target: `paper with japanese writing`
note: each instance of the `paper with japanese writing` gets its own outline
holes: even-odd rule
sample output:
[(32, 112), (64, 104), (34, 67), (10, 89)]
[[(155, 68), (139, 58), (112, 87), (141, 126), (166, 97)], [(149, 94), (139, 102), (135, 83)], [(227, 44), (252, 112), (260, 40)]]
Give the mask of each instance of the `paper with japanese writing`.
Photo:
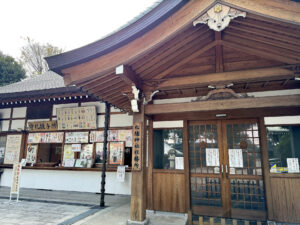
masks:
[(175, 157), (175, 169), (183, 170), (184, 168), (184, 157)]
[(104, 142), (104, 131), (91, 131), (90, 134), (90, 142)]
[(28, 138), (27, 142), (30, 143), (61, 143), (63, 142), (63, 138), (64, 134), (63, 132), (45, 132), (43, 133), (30, 133), (28, 134)]
[(72, 145), (64, 145), (63, 161), (63, 164), (65, 167), (68, 162), (69, 164), (69, 159), (74, 159), (74, 152), (72, 152)]
[(88, 132), (67, 132), (65, 135), (65, 143), (88, 143)]
[(230, 149), (228, 150), (229, 158), (229, 165), (230, 167), (239, 168), (243, 168), (243, 156), (242, 149)]
[(84, 129), (93, 129), (97, 128), (96, 117), (96, 110), (95, 106), (88, 106), (86, 107), (62, 108), (57, 108), (57, 117), (58, 129), (61, 130), (65, 130)]
[(82, 145), (82, 150), (80, 154), (80, 159), (92, 160), (90, 159), (92, 159), (93, 151), (93, 144), (86, 144)]
[(34, 145), (28, 144), (27, 149), (26, 158), (26, 162), (29, 163), (36, 163), (37, 155), (37, 151), (38, 145)]
[(125, 166), (118, 166), (117, 169), (117, 181), (122, 182), (126, 181), (125, 180)]
[(219, 166), (219, 149), (217, 148), (206, 148), (206, 166)]
[(287, 161), (288, 173), (299, 173), (299, 162), (298, 158), (287, 158)]
[(11, 193), (18, 194), (19, 192), (20, 178), (21, 168), (22, 168), (20, 163), (14, 163), (13, 168), (12, 176), (13, 174), (12, 180)]
[(12, 164), (17, 163), (19, 162), (20, 154), (21, 147), (22, 135), (7, 135), (6, 149), (5, 152), (4, 164)]
[(122, 165), (123, 163), (124, 147), (124, 143), (122, 142), (110, 142), (109, 147), (109, 164), (117, 164)]

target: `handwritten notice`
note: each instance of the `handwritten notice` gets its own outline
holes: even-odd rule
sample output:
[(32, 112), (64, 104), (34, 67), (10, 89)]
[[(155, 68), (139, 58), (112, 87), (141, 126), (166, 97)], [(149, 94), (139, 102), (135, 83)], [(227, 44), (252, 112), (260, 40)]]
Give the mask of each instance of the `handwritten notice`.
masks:
[(183, 170), (184, 168), (184, 158), (182, 157), (175, 157), (175, 169)]
[(19, 162), (21, 145), (22, 137), (22, 135), (7, 135), (6, 149), (5, 153), (4, 164), (12, 164), (17, 163)]
[(36, 163), (37, 155), (37, 153), (38, 145), (33, 145), (29, 144), (27, 147), (26, 160), (28, 163)]
[(299, 162), (298, 158), (287, 158), (288, 173), (299, 173)]
[(95, 142), (104, 142), (104, 131), (91, 131), (90, 134), (90, 142), (94, 143)]
[(206, 148), (206, 166), (219, 166), (219, 149), (217, 148)]
[(122, 182), (126, 181), (125, 180), (125, 170), (126, 166), (118, 166), (117, 169), (117, 181)]
[(96, 127), (96, 110), (95, 106), (88, 106), (86, 107), (62, 108), (58, 108), (57, 111), (57, 117), (58, 129), (60, 130), (64, 130), (85, 129), (95, 129)]
[(65, 135), (65, 143), (88, 143), (88, 132), (67, 132)]
[(229, 165), (230, 167), (239, 168), (243, 168), (243, 158), (242, 149), (230, 149), (228, 150), (229, 158)]

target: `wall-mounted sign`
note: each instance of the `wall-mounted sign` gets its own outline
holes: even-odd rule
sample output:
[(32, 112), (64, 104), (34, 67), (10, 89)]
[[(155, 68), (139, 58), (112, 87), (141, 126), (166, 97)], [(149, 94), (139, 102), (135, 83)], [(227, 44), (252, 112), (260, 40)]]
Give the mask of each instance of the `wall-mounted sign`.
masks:
[(125, 171), (126, 167), (124, 166), (118, 166), (117, 171), (117, 181), (122, 182), (126, 181), (125, 180)]
[(88, 143), (88, 132), (67, 132), (65, 135), (65, 143)]
[(34, 122), (28, 122), (28, 130), (31, 131), (54, 131), (58, 129), (57, 122), (58, 121), (38, 121)]
[(57, 111), (57, 115), (58, 129), (61, 130), (85, 129), (95, 129), (97, 125), (96, 122), (96, 107), (94, 106), (88, 106), (86, 107), (62, 108), (58, 108)]
[(36, 163), (37, 155), (37, 153), (38, 145), (33, 145), (29, 144), (27, 147), (26, 160), (27, 163)]
[(113, 164), (122, 165), (124, 164), (124, 142), (110, 142), (109, 153), (109, 164)]
[(91, 131), (90, 134), (90, 142), (104, 142), (104, 131)]
[(20, 152), (22, 140), (22, 135), (7, 135), (6, 148), (5, 153), (4, 164), (11, 164), (18, 163), (20, 159)]
[(142, 164), (142, 143), (142, 124), (140, 123), (135, 123), (133, 127), (133, 133), (132, 131), (133, 137), (132, 136), (133, 141), (132, 158), (132, 170), (138, 171), (141, 170)]
[(61, 143), (63, 142), (63, 138), (64, 134), (63, 132), (48, 132), (46, 133), (29, 133), (27, 142), (30, 143)]

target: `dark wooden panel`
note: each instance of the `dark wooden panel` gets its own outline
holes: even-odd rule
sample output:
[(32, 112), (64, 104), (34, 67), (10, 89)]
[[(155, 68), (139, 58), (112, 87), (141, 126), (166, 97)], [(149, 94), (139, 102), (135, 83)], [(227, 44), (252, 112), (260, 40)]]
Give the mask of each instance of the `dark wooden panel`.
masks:
[(300, 178), (270, 178), (272, 198), (273, 214), (274, 218), (269, 218), (271, 219), (282, 222), (296, 223), (300, 223), (300, 192), (298, 188), (300, 187)]
[(178, 212), (182, 213), (186, 211), (185, 208), (185, 184), (184, 173), (167, 173), (153, 172), (153, 188), (154, 206), (154, 210), (163, 211)]

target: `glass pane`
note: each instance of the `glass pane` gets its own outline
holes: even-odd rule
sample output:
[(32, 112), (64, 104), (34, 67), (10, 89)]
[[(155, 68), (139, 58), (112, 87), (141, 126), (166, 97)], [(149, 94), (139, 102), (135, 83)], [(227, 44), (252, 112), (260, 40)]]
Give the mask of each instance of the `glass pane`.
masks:
[(4, 163), (4, 159), (6, 144), (6, 136), (0, 136), (0, 164), (3, 164)]
[(260, 155), (260, 150), (259, 133), (256, 129), (258, 128), (256, 123), (245, 123), (243, 124), (227, 124), (227, 139), (229, 159), (230, 174), (257, 175), (261, 175), (261, 163), (256, 163), (261, 160)]
[[(182, 133), (182, 129), (160, 129), (158, 130), (154, 130), (154, 169), (184, 169), (183, 161), (183, 152)], [(191, 138), (189, 141), (192, 145), (193, 139), (194, 141), (195, 136), (191, 136)], [(190, 163), (191, 169), (195, 167), (195, 163)], [(193, 130), (193, 127), (188, 128)]]
[(269, 157), (270, 167), (270, 171), (273, 173), (299, 173), (300, 144), (300, 126), (279, 126), (273, 127), (269, 126), (271, 127), (267, 127), (267, 136)]
[[(218, 140), (217, 125), (213, 124), (208, 124), (204, 125), (199, 125), (189, 126), (189, 153), (190, 169), (191, 173), (213, 173), (217, 174), (220, 173), (219, 168), (219, 157)], [(211, 158), (206, 158), (208, 154)]]
[(232, 179), (230, 180), (231, 188), (231, 196), (232, 208), (248, 209), (255, 210), (265, 210), (265, 205), (264, 188), (263, 181), (261, 180), (248, 180), (236, 179)]

